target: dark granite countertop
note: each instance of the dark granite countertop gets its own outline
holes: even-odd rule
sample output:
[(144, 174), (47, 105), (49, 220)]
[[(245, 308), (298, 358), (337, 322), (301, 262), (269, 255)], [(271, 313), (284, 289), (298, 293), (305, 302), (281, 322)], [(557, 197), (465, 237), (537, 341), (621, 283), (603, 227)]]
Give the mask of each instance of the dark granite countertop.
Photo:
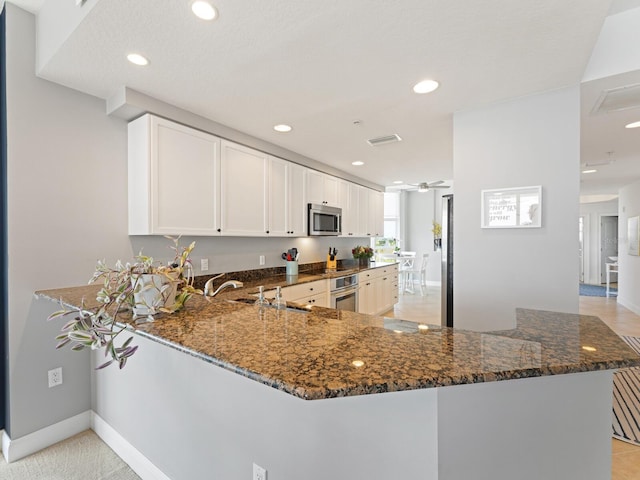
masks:
[[(292, 395), (309, 400), (561, 374), (621, 368), (640, 365), (640, 357), (597, 317), (553, 312), (519, 309), (515, 312), (517, 327), (512, 330), (481, 333), (316, 307), (308, 308), (308, 313), (259, 307), (233, 300), (248, 297), (256, 283), (248, 288), (229, 290), (214, 298), (194, 296), (179, 313), (157, 317), (155, 322), (129, 323), (136, 333)], [(77, 307), (84, 297), (88, 305), (95, 304), (96, 285), (35, 292), (36, 296)], [(276, 285), (280, 279), (261, 279), (264, 285)], [(298, 280), (312, 282), (312, 274)], [(316, 279), (327, 278), (320, 274)]]

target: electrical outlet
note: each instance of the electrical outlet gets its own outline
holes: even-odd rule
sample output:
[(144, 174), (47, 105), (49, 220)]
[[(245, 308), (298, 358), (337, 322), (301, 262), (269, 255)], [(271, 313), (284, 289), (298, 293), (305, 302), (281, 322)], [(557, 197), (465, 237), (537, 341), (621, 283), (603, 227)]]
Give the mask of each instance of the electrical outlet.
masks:
[(201, 266), (200, 270), (203, 272), (208, 271), (209, 269), (209, 263), (208, 258), (202, 258), (201, 261)]
[(59, 367), (48, 371), (48, 387), (51, 388), (55, 386), (61, 385), (63, 382), (62, 373), (62, 369), (63, 368)]
[(254, 463), (253, 464), (253, 480), (267, 480), (267, 470)]
[(265, 265), (265, 255), (260, 255), (259, 258), (259, 265)]

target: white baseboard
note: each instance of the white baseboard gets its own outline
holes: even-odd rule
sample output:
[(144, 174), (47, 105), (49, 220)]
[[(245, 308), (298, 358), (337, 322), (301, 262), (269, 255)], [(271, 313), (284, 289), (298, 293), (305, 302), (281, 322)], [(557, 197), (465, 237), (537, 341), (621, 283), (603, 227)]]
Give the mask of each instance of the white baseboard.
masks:
[(95, 432), (123, 461), (129, 465), (134, 472), (144, 480), (171, 480), (147, 458), (124, 438), (98, 415), (94, 412), (91, 412), (91, 427)]
[(77, 434), (90, 428), (91, 422), (90, 410), (82, 413), (14, 440), (9, 437), (5, 431), (2, 435), (2, 452), (5, 459), (8, 463), (18, 460)]
[(622, 306), (628, 309), (637, 315), (640, 315), (640, 306), (636, 305), (635, 304), (631, 302), (626, 300), (626, 298), (622, 297), (618, 297), (617, 299), (617, 303)]

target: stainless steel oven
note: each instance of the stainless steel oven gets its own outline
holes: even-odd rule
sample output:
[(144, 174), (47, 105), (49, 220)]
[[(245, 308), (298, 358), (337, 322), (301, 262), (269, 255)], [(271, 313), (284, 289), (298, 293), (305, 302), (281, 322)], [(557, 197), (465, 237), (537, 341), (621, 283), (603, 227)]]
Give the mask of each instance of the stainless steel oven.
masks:
[(341, 234), (342, 216), (342, 209), (340, 208), (310, 203), (308, 206), (308, 236), (336, 236)]
[(359, 288), (358, 283), (358, 274), (351, 274), (340, 277), (333, 278), (331, 279), (330, 294), (331, 308), (350, 311), (357, 312), (358, 308), (358, 292)]

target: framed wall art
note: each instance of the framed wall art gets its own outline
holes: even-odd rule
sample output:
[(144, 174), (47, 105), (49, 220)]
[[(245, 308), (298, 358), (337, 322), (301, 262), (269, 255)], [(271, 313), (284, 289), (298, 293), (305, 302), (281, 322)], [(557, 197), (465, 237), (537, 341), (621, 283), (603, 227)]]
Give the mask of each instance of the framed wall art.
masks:
[(481, 190), (481, 228), (540, 228), (542, 212), (541, 196), (542, 190), (541, 186), (524, 187)]

